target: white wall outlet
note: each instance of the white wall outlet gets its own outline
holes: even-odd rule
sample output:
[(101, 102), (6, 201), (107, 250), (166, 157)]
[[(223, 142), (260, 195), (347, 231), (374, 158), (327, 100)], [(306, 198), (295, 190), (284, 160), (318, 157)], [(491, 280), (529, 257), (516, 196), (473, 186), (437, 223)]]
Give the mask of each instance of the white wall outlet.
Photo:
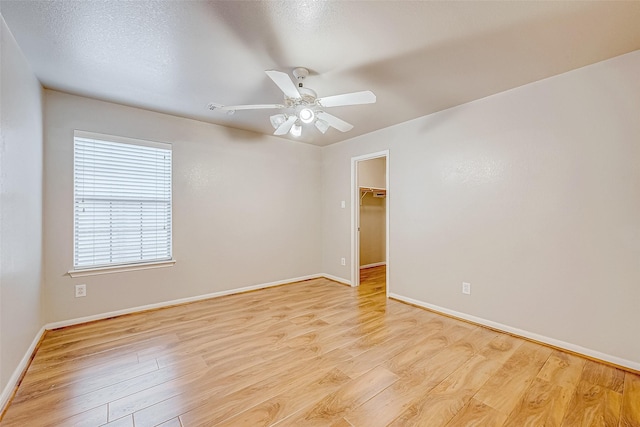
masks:
[(86, 292), (86, 284), (77, 284), (79, 285), (75, 285), (75, 296), (76, 298), (81, 297), (86, 297), (87, 293)]
[(344, 266), (346, 265), (346, 258), (342, 257), (344, 258), (341, 258), (341, 265)]
[(462, 285), (462, 293), (465, 294), (470, 294), (471, 292), (471, 284), (467, 282), (463, 282)]
[(343, 201), (341, 201), (341, 208), (344, 208), (342, 209), (346, 208), (346, 203), (343, 199)]

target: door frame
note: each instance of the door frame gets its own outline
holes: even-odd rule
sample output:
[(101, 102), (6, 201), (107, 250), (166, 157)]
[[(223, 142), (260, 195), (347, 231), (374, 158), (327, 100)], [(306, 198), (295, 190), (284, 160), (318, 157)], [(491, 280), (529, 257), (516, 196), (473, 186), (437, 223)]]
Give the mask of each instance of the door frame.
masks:
[(390, 283), (389, 279), (390, 275), (390, 206), (389, 200), (390, 194), (390, 149), (385, 150), (358, 156), (351, 158), (351, 252), (352, 267), (351, 276), (351, 286), (355, 287), (360, 285), (360, 258), (359, 253), (360, 245), (359, 232), (358, 228), (360, 221), (360, 195), (358, 177), (358, 166), (359, 162), (383, 157), (386, 158), (385, 167), (385, 183), (386, 187), (385, 208), (385, 240), (386, 286), (386, 296), (389, 296)]

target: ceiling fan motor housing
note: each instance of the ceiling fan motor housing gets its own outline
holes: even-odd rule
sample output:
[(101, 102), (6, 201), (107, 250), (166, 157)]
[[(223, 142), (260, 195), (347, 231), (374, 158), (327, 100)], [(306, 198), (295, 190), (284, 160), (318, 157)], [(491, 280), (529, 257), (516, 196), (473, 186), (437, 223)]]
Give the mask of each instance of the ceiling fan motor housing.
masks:
[(308, 107), (312, 107), (317, 105), (316, 101), (317, 97), (316, 92), (309, 88), (299, 87), (298, 91), (300, 95), (300, 98), (289, 98), (285, 96), (284, 104), (288, 107), (294, 108), (299, 106)]
[(293, 69), (292, 73), (298, 82), (298, 86), (299, 88), (303, 88), (303, 83), (302, 81), (307, 77), (308, 77), (309, 73), (308, 69), (300, 67)]

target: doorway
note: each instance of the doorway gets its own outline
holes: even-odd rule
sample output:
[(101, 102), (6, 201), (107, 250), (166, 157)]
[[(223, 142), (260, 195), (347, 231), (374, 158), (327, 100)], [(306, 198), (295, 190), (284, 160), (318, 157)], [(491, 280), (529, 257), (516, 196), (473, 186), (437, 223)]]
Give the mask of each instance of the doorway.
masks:
[(376, 272), (384, 273), (385, 291), (387, 298), (389, 293), (389, 156), (389, 150), (378, 152), (352, 158), (351, 177), (352, 202), (351, 229), (352, 269), (351, 280), (352, 286), (360, 286), (362, 272), (364, 277), (379, 276)]

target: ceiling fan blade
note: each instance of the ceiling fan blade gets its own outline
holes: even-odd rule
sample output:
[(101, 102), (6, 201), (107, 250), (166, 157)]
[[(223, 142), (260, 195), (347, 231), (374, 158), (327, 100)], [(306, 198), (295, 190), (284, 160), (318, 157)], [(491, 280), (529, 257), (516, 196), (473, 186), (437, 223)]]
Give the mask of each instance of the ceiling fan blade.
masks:
[(283, 135), (290, 131), (290, 130), (294, 124), (297, 120), (297, 116), (288, 116), (290, 117), (275, 130), (274, 135)]
[(266, 70), (265, 72), (282, 91), (287, 97), (296, 99), (301, 98), (301, 96), (296, 86), (286, 73), (274, 70)]
[(243, 105), (221, 106), (216, 108), (223, 110), (230, 111), (244, 110), (265, 109), (276, 109), (285, 108), (285, 106), (280, 104), (258, 104), (254, 105)]
[(344, 94), (325, 97), (317, 99), (317, 101), (321, 106), (326, 107), (330, 107), (352, 105), (367, 104), (376, 102), (376, 97), (374, 93), (370, 91), (363, 91), (357, 92)]
[(331, 126), (342, 132), (346, 132), (352, 129), (354, 126), (332, 115), (325, 112), (320, 112), (316, 114), (318, 118), (325, 121)]

